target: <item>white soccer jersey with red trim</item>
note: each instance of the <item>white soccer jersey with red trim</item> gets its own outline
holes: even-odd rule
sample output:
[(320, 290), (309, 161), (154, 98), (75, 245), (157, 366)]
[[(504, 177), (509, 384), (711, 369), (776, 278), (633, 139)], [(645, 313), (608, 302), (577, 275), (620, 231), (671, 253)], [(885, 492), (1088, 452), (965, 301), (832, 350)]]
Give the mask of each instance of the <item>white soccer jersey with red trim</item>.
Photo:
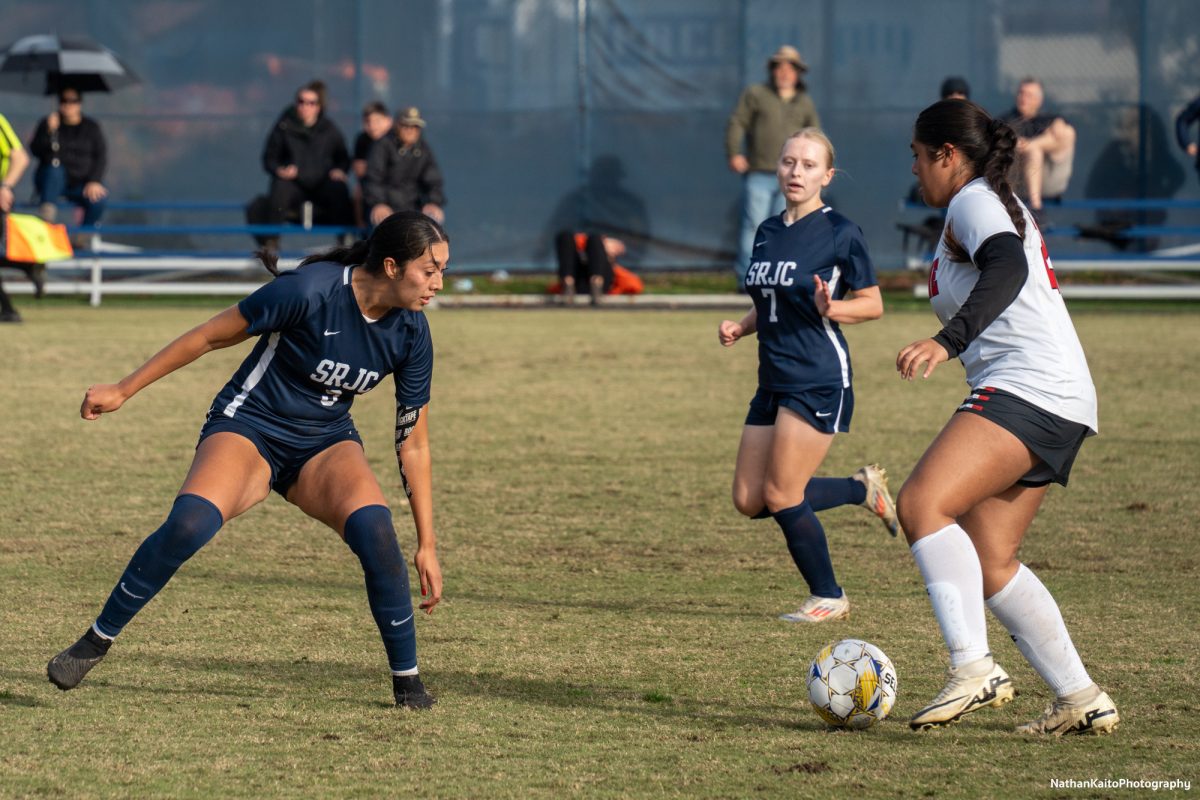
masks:
[[(1062, 298), (1044, 242), (1028, 210), (1022, 206), (1026, 221), (1024, 248), (1029, 274), (1016, 299), (960, 354), (970, 388), (989, 386), (1004, 389), (1049, 412), (1098, 431), (1096, 394), (1084, 353)], [(981, 177), (968, 183), (950, 200), (945, 225), (973, 259), (980, 245), (999, 233), (1017, 233), (1000, 199)], [(972, 291), (980, 274), (974, 263), (956, 263), (950, 259), (943, 232), (929, 275), (929, 293), (932, 306), (943, 326), (955, 316)]]

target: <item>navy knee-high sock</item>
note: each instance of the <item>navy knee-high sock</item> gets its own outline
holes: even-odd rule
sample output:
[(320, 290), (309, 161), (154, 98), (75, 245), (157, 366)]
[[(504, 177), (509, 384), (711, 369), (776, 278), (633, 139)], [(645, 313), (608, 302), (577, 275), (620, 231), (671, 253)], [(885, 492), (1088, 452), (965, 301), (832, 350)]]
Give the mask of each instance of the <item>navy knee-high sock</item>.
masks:
[(774, 513), (774, 517), (784, 534), (790, 554), (808, 585), (812, 594), (825, 597), (840, 597), (843, 593), (835, 578), (825, 533), (809, 502), (806, 500), (800, 504)]
[(180, 566), (212, 539), (224, 523), (221, 513), (210, 501), (197, 495), (184, 494), (177, 497), (165, 522), (139, 546), (112, 592), (94, 626), (99, 633), (108, 638), (115, 638), (130, 620), (164, 587)]
[(817, 512), (844, 505), (861, 505), (866, 499), (867, 488), (865, 484), (852, 478), (812, 478), (806, 486), (804, 496), (814, 512)]
[[(825, 510), (845, 505), (860, 505), (865, 502), (867, 490), (865, 484), (852, 478), (811, 478), (805, 489), (805, 498), (814, 512)], [(760, 512), (751, 519), (764, 519), (774, 516), (765, 506)]]
[(393, 674), (414, 674), (417, 668), (414, 613), (410, 593), (408, 571), (396, 538), (390, 511), (386, 506), (373, 505), (360, 508), (351, 514), (345, 524), (345, 542), (360, 560), (363, 568), (369, 604), (381, 635)]

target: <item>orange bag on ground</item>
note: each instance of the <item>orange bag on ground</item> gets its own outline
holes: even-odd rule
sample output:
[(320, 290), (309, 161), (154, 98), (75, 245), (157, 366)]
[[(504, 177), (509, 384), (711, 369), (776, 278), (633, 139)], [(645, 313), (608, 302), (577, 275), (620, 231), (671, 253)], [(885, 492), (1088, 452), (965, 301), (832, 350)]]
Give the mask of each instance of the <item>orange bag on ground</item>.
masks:
[(634, 295), (641, 294), (644, 289), (644, 283), (638, 276), (629, 270), (614, 263), (613, 268), (613, 282), (607, 294), (620, 295)]
[[(641, 294), (644, 289), (644, 283), (636, 274), (614, 262), (613, 267), (613, 281), (606, 294), (613, 295), (634, 295)], [(576, 233), (574, 236), (576, 249), (582, 253), (586, 250), (588, 234), (584, 233)], [(562, 294), (562, 287), (560, 281), (554, 281), (548, 289), (550, 294)]]
[(65, 226), (60, 224), (51, 224), (32, 214), (6, 214), (4, 237), (4, 255), (9, 261), (40, 264), (72, 258), (74, 254)]

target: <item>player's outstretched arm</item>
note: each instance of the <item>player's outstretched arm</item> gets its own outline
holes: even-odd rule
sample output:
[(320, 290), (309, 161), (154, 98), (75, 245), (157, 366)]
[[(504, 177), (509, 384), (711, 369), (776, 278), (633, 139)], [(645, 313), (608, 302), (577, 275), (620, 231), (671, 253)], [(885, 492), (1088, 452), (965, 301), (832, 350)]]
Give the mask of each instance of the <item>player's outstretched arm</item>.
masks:
[(414, 557), (414, 565), (419, 577), (422, 599), (418, 606), (427, 613), (431, 613), (442, 597), (443, 583), (436, 551), (436, 538), (433, 521), (432, 472), (427, 419), (428, 405), (420, 409), (399, 405), (397, 411), (396, 438), (396, 453), (404, 487), (409, 499), (417, 535), (417, 548)]
[(830, 285), (819, 276), (814, 275), (814, 300), (820, 315), (840, 324), (855, 324), (880, 318), (883, 314), (883, 304), (879, 286), (872, 286), (850, 292), (844, 300), (833, 300)]
[(81, 417), (86, 420), (95, 420), (103, 413), (116, 411), (131, 397), (146, 386), (195, 360), (205, 353), (237, 344), (249, 338), (248, 325), (237, 306), (233, 306), (177, 338), (153, 356), (136, 370), (116, 384), (97, 384), (88, 388), (80, 410)]

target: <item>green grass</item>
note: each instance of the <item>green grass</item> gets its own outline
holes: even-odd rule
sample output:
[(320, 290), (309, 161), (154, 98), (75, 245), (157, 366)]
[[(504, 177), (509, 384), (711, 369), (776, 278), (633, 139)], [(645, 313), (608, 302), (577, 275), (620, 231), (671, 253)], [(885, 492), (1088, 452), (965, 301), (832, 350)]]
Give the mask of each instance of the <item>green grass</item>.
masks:
[[(1192, 680), (1200, 670), (1196, 467), (1200, 460), (1196, 313), (1127, 313), (1083, 308), (1075, 317), (1099, 387), (1102, 432), (1083, 447), (1068, 490), (1053, 489), (1021, 552), (1056, 595), (1085, 663), (1120, 706), (1123, 723), (1113, 738), (1054, 741), (1022, 739), (1010, 729), (1039, 713), (1050, 694), (993, 621), (991, 646), (1023, 692), (1016, 702), (933, 734), (911, 734), (904, 721), (940, 688), (946, 656), (908, 550), (860, 508), (824, 512), (837, 570), (855, 605), (851, 620), (809, 629), (775, 621), (805, 594), (774, 524), (740, 519), (727, 499), (733, 459), (756, 368), (753, 342), (725, 351), (715, 343), (720, 312), (431, 311), (437, 350), (432, 422), (438, 527), (447, 599), (417, 627), (423, 675), (441, 702), (430, 714), (395, 710), (356, 560), (336, 536), (276, 497), (226, 526), (129, 628), (80, 689), (62, 694), (45, 681), (44, 663), (90, 623), (138, 542), (160, 523), (185, 472), (205, 409), (248, 348), (211, 354), (94, 424), (77, 419), (85, 386), (121, 377), (171, 337), (221, 307), (164, 303), (100, 308), (24, 303), (25, 325), (0, 329), (8, 369), (0, 390), (0, 631), (0, 796), (343, 797), (1096, 797), (1112, 791), (1051, 789), (1050, 779), (1193, 779), (1200, 761)], [(935, 329), (929, 310), (902, 310), (848, 332), (855, 360), (857, 408), (853, 434), (838, 438), (822, 472), (841, 475), (877, 459), (901, 482), (964, 393), (960, 367), (949, 363), (922, 385), (899, 382), (892, 367), (897, 348)], [(873, 641), (893, 658), (901, 686), (893, 718), (862, 734), (828, 732), (806, 704), (803, 671), (822, 644), (848, 635)], [(391, 455), (391, 391), (386, 387), (360, 401), (354, 416), (394, 508), (403, 548), (414, 539)]]

